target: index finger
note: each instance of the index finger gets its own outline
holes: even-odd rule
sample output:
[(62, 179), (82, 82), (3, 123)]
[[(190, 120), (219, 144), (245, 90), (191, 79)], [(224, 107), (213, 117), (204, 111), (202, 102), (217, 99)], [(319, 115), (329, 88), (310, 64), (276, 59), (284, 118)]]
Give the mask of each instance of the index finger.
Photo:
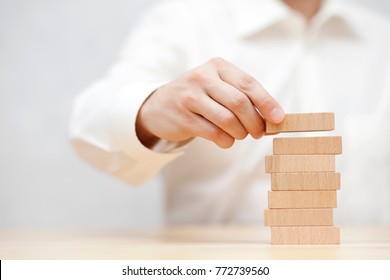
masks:
[(257, 80), (248, 74), (238, 68), (232, 64), (222, 59), (218, 58), (213, 60), (217, 68), (217, 71), (221, 79), (222, 80), (230, 84), (242, 92), (246, 94), (254, 105), (259, 111), (262, 116), (267, 120), (271, 122), (276, 124), (282, 122), (285, 114), (284, 111), (280, 105), (264, 88)]

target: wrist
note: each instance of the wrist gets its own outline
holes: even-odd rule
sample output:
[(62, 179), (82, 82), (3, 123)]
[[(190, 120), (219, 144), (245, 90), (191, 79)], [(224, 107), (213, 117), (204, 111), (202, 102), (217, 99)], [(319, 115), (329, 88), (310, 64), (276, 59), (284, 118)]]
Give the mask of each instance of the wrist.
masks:
[(143, 145), (149, 149), (152, 149), (154, 145), (156, 145), (160, 139), (160, 138), (156, 136), (147, 129), (144, 124), (141, 117), (142, 111), (142, 106), (136, 118), (135, 131), (136, 129), (136, 134), (139, 140)]

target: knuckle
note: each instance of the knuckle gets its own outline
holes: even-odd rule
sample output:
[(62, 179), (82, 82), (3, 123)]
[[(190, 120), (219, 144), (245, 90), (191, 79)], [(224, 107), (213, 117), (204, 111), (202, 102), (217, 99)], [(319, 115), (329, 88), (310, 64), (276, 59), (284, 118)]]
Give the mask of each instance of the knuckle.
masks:
[(195, 94), (191, 91), (186, 90), (180, 95), (179, 100), (180, 100), (179, 102), (186, 108), (190, 107), (197, 102), (198, 102), (198, 98), (196, 94)]
[(201, 84), (202, 84), (208, 80), (208, 78), (207, 76), (201, 68), (197, 68), (187, 73), (187, 79), (190, 83)]
[(217, 66), (219, 66), (225, 63), (225, 60), (223, 58), (219, 57), (214, 57), (210, 59), (209, 62), (211, 64)]
[(229, 136), (219, 128), (218, 127), (214, 127), (210, 129), (210, 139), (221, 148), (229, 148), (233, 145), (235, 141), (234, 138)]
[(235, 122), (236, 118), (234, 114), (229, 112), (227, 112), (222, 114), (221, 114), (220, 118), (220, 122), (223, 127), (228, 127), (232, 126)]
[(244, 75), (244, 76), (240, 78), (238, 85), (238, 86), (240, 90), (245, 92), (250, 90), (253, 89), (256, 84), (256, 80), (251, 76), (247, 75)]
[(231, 106), (233, 110), (236, 110), (241, 108), (246, 104), (247, 100), (248, 100), (246, 96), (242, 94), (235, 94), (232, 98), (231, 102)]
[(209, 132), (210, 136), (213, 141), (217, 141), (217, 142), (222, 138), (224, 133), (223, 134), (222, 130), (217, 127), (212, 127)]

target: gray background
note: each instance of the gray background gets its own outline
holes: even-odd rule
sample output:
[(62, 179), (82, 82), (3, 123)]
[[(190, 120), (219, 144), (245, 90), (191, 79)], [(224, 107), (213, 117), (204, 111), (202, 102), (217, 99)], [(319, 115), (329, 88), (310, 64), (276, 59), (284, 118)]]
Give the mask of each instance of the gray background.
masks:
[[(67, 124), (73, 98), (93, 81), (102, 76), (109, 65), (114, 62), (117, 54), (140, 15), (152, 4), (163, 0), (112, 0), (108, 1), (86, 0), (7, 0), (0, 0), (0, 228), (124, 228), (157, 226), (163, 223), (163, 192), (152, 182), (142, 188), (131, 188), (110, 177), (99, 173), (79, 160), (70, 146), (67, 137)], [(381, 13), (390, 16), (390, 0), (358, 0), (363, 4), (377, 10)]]

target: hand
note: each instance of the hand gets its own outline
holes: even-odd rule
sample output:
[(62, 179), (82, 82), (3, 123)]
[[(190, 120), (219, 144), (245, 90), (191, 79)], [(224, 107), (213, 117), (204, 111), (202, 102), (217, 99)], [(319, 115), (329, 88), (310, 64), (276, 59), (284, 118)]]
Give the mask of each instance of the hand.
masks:
[(140, 140), (145, 146), (150, 148), (158, 139), (165, 139), (171, 141), (181, 141), (196, 137), (201, 137), (213, 142), (222, 148), (230, 148), (234, 143), (235, 139), (244, 139), (248, 134), (257, 139), (261, 138), (264, 133), (265, 126), (264, 119), (276, 124), (284, 119), (284, 111), (276, 101), (262, 86), (259, 82), (230, 63), (220, 58), (213, 58), (203, 65), (189, 71), (178, 77), (171, 82), (159, 88), (148, 98), (140, 109), (136, 123), (137, 134)]

